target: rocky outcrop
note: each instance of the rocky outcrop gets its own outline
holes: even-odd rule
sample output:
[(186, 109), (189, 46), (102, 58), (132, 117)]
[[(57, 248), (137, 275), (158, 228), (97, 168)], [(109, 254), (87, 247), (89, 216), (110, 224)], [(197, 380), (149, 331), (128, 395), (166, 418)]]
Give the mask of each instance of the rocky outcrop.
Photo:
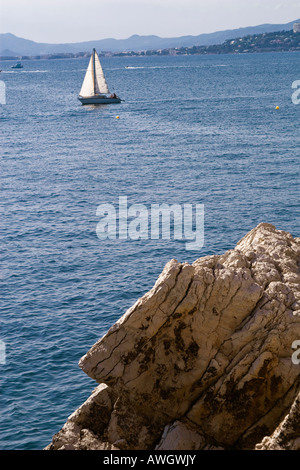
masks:
[(152, 289), (136, 302), (112, 328), (80, 360), (79, 365), (84, 372), (100, 384), (86, 402), (70, 416), (65, 425), (53, 438), (47, 449), (132, 449), (185, 450), (218, 449), (272, 449), (283, 448), (300, 449), (299, 411), (300, 365), (292, 361), (292, 344), (300, 338), (300, 239), (294, 239), (291, 234), (277, 230), (271, 224), (260, 224), (243, 238), (234, 249), (220, 255), (203, 257), (190, 264), (171, 260), (166, 266)]

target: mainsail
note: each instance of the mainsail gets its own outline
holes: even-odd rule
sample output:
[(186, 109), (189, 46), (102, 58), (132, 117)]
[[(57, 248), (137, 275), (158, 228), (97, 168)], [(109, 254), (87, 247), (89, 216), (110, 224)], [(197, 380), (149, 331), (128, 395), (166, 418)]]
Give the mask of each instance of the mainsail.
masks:
[(97, 92), (103, 94), (101, 93), (106, 94), (110, 93), (108, 87), (103, 71), (102, 67), (99, 60), (98, 54), (94, 50), (95, 58), (95, 76), (96, 88)]
[(102, 67), (100, 63), (99, 58), (97, 53), (94, 49), (91, 57), (89, 63), (83, 83), (80, 92), (80, 96), (89, 97), (98, 94), (106, 94), (110, 93), (108, 87), (107, 83), (105, 79)]

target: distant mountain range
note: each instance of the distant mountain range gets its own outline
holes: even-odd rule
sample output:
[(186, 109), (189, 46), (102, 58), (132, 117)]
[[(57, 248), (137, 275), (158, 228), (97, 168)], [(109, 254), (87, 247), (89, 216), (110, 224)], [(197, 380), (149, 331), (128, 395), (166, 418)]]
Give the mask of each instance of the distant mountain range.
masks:
[(9, 33), (0, 34), (0, 56), (4, 57), (13, 56), (34, 56), (48, 54), (90, 52), (94, 46), (99, 51), (111, 52), (134, 51), (172, 48), (181, 47), (206, 46), (220, 44), (229, 39), (233, 39), (250, 35), (280, 31), (288, 31), (292, 29), (295, 22), (300, 22), (300, 19), (286, 24), (266, 24), (216, 32), (194, 36), (193, 35), (170, 38), (163, 38), (153, 35), (144, 36), (134, 35), (126, 39), (116, 39), (110, 38), (98, 40), (75, 43), (54, 44), (40, 43), (18, 37), (13, 34)]

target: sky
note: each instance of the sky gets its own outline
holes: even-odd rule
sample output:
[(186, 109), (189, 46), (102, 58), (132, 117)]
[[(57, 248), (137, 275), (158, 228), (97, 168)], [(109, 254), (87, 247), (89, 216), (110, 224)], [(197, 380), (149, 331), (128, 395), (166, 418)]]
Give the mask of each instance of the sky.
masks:
[(107, 38), (125, 39), (134, 34), (145, 35), (153, 34), (163, 37), (176, 37), (186, 35), (195, 35), (223, 30), (269, 23), (286, 23), (300, 18), (300, 0), (0, 0), (0, 32), (5, 33), (9, 32), (21, 37), (39, 42), (58, 43), (79, 42)]

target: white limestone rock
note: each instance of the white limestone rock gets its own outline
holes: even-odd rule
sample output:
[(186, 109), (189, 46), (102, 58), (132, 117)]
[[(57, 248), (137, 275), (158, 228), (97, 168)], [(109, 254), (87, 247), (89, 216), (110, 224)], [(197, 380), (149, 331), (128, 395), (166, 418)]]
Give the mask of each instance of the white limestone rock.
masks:
[[(79, 365), (87, 375), (108, 387), (99, 390), (109, 396), (110, 405), (105, 405), (105, 419), (99, 414), (94, 416), (90, 427), (87, 418), (81, 419), (82, 411), (67, 422), (92, 432), (89, 445), (97, 447), (93, 436), (98, 437), (101, 446), (105, 442), (122, 449), (207, 449), (211, 448), (230, 449), (253, 449), (266, 436), (271, 435), (289, 410), (299, 392), (299, 366), (291, 363), (293, 341), (300, 339), (300, 242), (289, 233), (277, 230), (271, 224), (260, 224), (243, 238), (234, 249), (222, 254), (197, 259), (192, 265), (172, 260), (167, 264), (152, 289), (136, 302), (98, 342), (81, 359)], [(92, 404), (96, 399), (97, 394), (91, 397)], [(53, 442), (51, 448), (59, 448)]]

